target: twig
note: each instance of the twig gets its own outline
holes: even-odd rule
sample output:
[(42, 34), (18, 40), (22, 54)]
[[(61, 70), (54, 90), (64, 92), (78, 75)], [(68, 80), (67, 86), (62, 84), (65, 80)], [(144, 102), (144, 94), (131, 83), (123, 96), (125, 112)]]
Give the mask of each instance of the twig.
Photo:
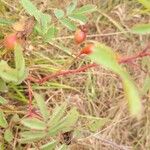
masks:
[(28, 91), (29, 105), (29, 117), (32, 112), (32, 93), (33, 93), (30, 82), (31, 81), (27, 80)]
[(70, 74), (74, 74), (86, 71), (87, 69), (92, 68), (98, 66), (97, 64), (91, 64), (87, 65), (78, 69), (70, 70), (66, 70), (57, 72), (53, 74), (50, 74), (43, 78), (38, 80), (39, 79), (32, 78), (34, 77), (29, 76), (28, 79), (29, 80), (33, 82), (40, 83), (41, 84), (53, 78), (55, 78), (59, 76), (64, 76)]
[[(50, 74), (41, 79), (37, 79), (31, 76), (28, 77), (28, 81), (29, 80), (33, 82), (41, 84), (53, 78), (55, 78), (61, 76), (65, 76), (71, 74), (75, 74), (86, 71), (88, 69), (99, 66), (98, 64), (92, 63), (94, 64), (90, 64), (77, 69), (69, 70), (63, 70), (62, 72), (62, 70), (52, 74)], [(141, 58), (146, 56), (150, 56), (150, 52), (148, 52), (146, 51), (150, 48), (150, 44), (148, 44), (148, 45), (145, 49), (134, 55), (132, 56), (119, 58), (121, 59), (117, 61), (119, 62), (117, 63), (132, 63), (130, 62), (139, 58)]]
[(100, 141), (106, 145), (108, 145), (112, 147), (113, 149), (118, 150), (129, 150), (133, 147), (122, 145), (120, 145), (111, 140), (103, 138), (103, 137), (99, 135), (99, 132), (94, 134), (92, 134), (88, 132), (90, 135), (84, 138), (78, 139), (78, 142), (85, 141), (87, 139), (95, 138), (96, 139)]
[(93, 137), (96, 139), (100, 140), (101, 142), (105, 143), (118, 150), (129, 150), (129, 147), (128, 146), (120, 145), (119, 145), (114, 142), (110, 140), (105, 139), (99, 136), (94, 135)]
[(141, 58), (146, 56), (150, 56), (150, 53), (146, 52), (148, 53), (142, 51), (142, 52), (139, 53), (135, 55), (129, 57), (125, 57), (120, 59), (119, 63), (126, 63), (136, 59)]

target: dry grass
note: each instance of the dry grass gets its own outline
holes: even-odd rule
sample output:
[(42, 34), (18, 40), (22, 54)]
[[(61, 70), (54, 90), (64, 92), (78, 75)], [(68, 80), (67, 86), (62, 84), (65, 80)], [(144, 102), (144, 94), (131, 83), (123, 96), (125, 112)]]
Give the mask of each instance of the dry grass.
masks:
[[(132, 149), (137, 150), (150, 150), (150, 92), (142, 96), (143, 112), (142, 117), (138, 120), (131, 117), (128, 111), (127, 103), (124, 97), (123, 89), (118, 76), (100, 67), (93, 69), (91, 69), (83, 73), (61, 77), (52, 80), (43, 85), (32, 84), (32, 89), (42, 92), (46, 95), (46, 101), (50, 111), (56, 104), (61, 104), (61, 102), (67, 101), (72, 106), (77, 106), (82, 115), (90, 115), (98, 117), (105, 117), (111, 120), (102, 128), (95, 133), (93, 133), (86, 129), (81, 126), (87, 122), (79, 123), (78, 130), (80, 131), (80, 135), (74, 135), (74, 139), (71, 145), (69, 146), (71, 150), (120, 150), (128, 150)], [(105, 43), (117, 52), (123, 55), (130, 55), (144, 48), (146, 44), (150, 40), (148, 36), (141, 36), (125, 34), (112, 22), (115, 21), (126, 30), (128, 29), (134, 24), (138, 22), (150, 22), (150, 15), (141, 15), (140, 12), (141, 5), (137, 4), (136, 1), (122, 0), (80, 0), (79, 5), (83, 4), (92, 3), (98, 6), (99, 8), (105, 15), (97, 12), (90, 16), (88, 37), (86, 43), (91, 40), (94, 40)], [(60, 68), (67, 69), (66, 65), (73, 60), (72, 54), (77, 54), (80, 48), (80, 46), (75, 45), (72, 36), (74, 34), (66, 29), (62, 29), (62, 26), (58, 23), (55, 24), (59, 27), (59, 32), (57, 40), (48, 44), (44, 44), (39, 36), (31, 36), (25, 50), (26, 63), (32, 74), (33, 72), (37, 76), (41, 74), (45, 75), (46, 73), (53, 72), (60, 69)], [(10, 87), (9, 93), (3, 94), (3, 96), (11, 100), (10, 105), (15, 110), (26, 111), (26, 106), (16, 100), (28, 99), (24, 93), (27, 87), (23, 85)], [(17, 0), (12, 2), (11, 0), (2, 0), (10, 11), (5, 12), (5, 17), (18, 19), (23, 16), (25, 16), (25, 12), (21, 8)], [(141, 91), (146, 74), (141, 71), (140, 69), (130, 65), (128, 68), (140, 91)], [(43, 1), (46, 7), (46, 9), (49, 14), (54, 7), (60, 8), (64, 8), (69, 0), (53, 0), (51, 1)], [(84, 64), (90, 62), (84, 58), (80, 58), (70, 67), (77, 68)], [(0, 26), (1, 34), (2, 35), (12, 32), (11, 28)], [(34, 0), (40, 6), (41, 0)], [(141, 64), (142, 60), (140, 60), (135, 63)], [(22, 92), (22, 97), (17, 92)], [(9, 145), (7, 149), (12, 149)], [(65, 51), (64, 47), (68, 47)], [(109, 18), (105, 16), (104, 15), (109, 16)], [(5, 58), (8, 60), (11, 58)]]

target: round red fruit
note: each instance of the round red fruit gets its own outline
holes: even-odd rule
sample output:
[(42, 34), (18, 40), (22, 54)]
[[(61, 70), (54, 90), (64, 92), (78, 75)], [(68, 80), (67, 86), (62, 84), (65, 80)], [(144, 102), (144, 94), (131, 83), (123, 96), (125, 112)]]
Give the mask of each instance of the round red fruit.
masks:
[(92, 44), (90, 44), (86, 46), (81, 50), (80, 54), (84, 54), (88, 55), (92, 53), (93, 51), (94, 45)]
[(10, 50), (14, 49), (15, 45), (17, 42), (17, 38), (16, 34), (9, 34), (11, 35), (7, 35), (4, 39), (4, 47), (9, 50)]
[(79, 44), (83, 42), (86, 38), (86, 33), (79, 29), (75, 32), (75, 34), (74, 39), (77, 44)]

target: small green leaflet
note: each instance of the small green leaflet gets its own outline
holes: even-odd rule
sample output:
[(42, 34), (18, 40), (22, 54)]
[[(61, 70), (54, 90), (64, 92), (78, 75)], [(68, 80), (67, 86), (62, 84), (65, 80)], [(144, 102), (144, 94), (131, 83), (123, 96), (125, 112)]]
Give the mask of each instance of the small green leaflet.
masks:
[(0, 91), (3, 92), (7, 92), (8, 90), (8, 88), (5, 81), (0, 78)]
[(85, 24), (88, 20), (88, 19), (85, 15), (81, 14), (74, 14), (67, 16), (72, 20), (78, 22), (82, 24)]
[(51, 127), (55, 126), (60, 120), (63, 116), (66, 110), (67, 106), (67, 105), (68, 104), (64, 103), (60, 106), (56, 106), (56, 108), (54, 110), (48, 123)]
[(48, 42), (54, 38), (55, 38), (56, 35), (58, 31), (56, 27), (53, 25), (51, 25), (44, 37), (45, 38), (45, 42)]
[(37, 9), (35, 5), (32, 4), (30, 0), (21, 0), (21, 3), (22, 5), (25, 9), (30, 15), (35, 17), (35, 18), (38, 22), (40, 25), (40, 29), (43, 35), (47, 32), (49, 24), (50, 24), (51, 20), (51, 16), (45, 13), (43, 13)]
[(24, 8), (30, 15), (35, 17), (38, 22), (40, 22), (40, 15), (39, 10), (35, 7), (37, 6), (33, 5), (33, 3), (29, 0), (20, 0), (21, 3)]
[(4, 142), (0, 142), (0, 150), (5, 150), (4, 147)]
[(16, 68), (15, 69), (10, 67), (7, 63), (7, 62), (2, 60), (0, 63), (0, 78), (7, 82), (21, 83), (26, 77), (27, 75), (27, 70), (25, 68), (25, 61), (23, 55), (22, 49), (20, 45), (16, 45), (14, 53), (15, 57), (15, 64)]
[(43, 122), (35, 118), (25, 118), (27, 119), (23, 119), (21, 122), (23, 125), (32, 129), (39, 130), (45, 130), (46, 128), (46, 124)]
[(24, 80), (24, 77), (26, 73), (25, 65), (25, 61), (23, 55), (23, 50), (21, 46), (17, 44), (15, 48), (14, 54), (15, 56), (15, 64), (18, 78), (18, 82), (20, 80)]
[(64, 11), (61, 9), (56, 9), (55, 8), (54, 13), (57, 19), (63, 18), (64, 16)]
[(3, 59), (0, 63), (0, 79), (1, 77), (4, 81), (9, 82), (17, 82), (18, 81), (17, 76), (17, 71), (9, 66), (6, 61), (3, 61)]
[(54, 141), (50, 142), (40, 147), (40, 150), (54, 150), (56, 146), (57, 142), (58, 141)]
[(47, 31), (51, 21), (51, 16), (47, 14), (41, 13), (40, 12), (41, 16), (40, 14), (41, 22), (41, 28), (43, 32), (43, 34), (47, 33)]
[(21, 132), (20, 135), (22, 137), (19, 141), (22, 143), (27, 143), (36, 141), (41, 139), (45, 137), (47, 133), (44, 131), (24, 131), (26, 132)]
[(150, 34), (150, 23), (148, 24), (138, 24), (134, 25), (131, 29), (131, 32), (137, 34)]
[(0, 25), (11, 25), (15, 22), (13, 21), (8, 19), (0, 18)]
[(49, 25), (50, 25), (51, 20), (51, 16), (47, 14), (40, 12), (40, 21), (42, 32), (43, 35), (47, 33)]
[(143, 6), (149, 10), (150, 10), (150, 0), (138, 0)]
[(90, 130), (90, 131), (95, 132), (103, 127), (106, 123), (107, 121), (108, 123), (108, 119), (106, 118), (101, 118), (89, 116), (90, 117), (87, 117), (88, 122), (89, 120), (88, 127)]
[(141, 112), (142, 108), (141, 100), (139, 94), (139, 93), (134, 83), (130, 78), (130, 77), (127, 73), (123, 73), (125, 74), (121, 75), (122, 80), (123, 84), (126, 97), (127, 98), (130, 112), (133, 116), (140, 117)]
[(96, 6), (94, 5), (89, 4), (85, 5), (80, 8), (79, 8), (72, 12), (72, 14), (85, 14), (90, 13), (94, 11), (96, 11)]
[(61, 121), (63, 126), (64, 126), (63, 131), (66, 131), (64, 132), (71, 130), (68, 128), (72, 127), (70, 128), (74, 127), (79, 117), (79, 113), (75, 107), (73, 107), (68, 113)]
[(67, 145), (64, 144), (60, 146), (57, 150), (68, 150)]
[(115, 53), (111, 50), (111, 48), (103, 44), (101, 44), (97, 43), (95, 46), (93, 51), (94, 51), (90, 56), (91, 59), (102, 65), (108, 69), (112, 70), (113, 71), (118, 74), (123, 71), (122, 70), (122, 69), (118, 63), (116, 57)]
[(72, 108), (64, 118), (62, 118), (59, 122), (58, 121), (56, 125), (51, 127), (49, 130), (49, 135), (54, 135), (58, 133), (59, 131), (63, 131), (65, 132), (70, 131), (77, 121), (79, 116), (79, 114), (76, 109), (77, 108)]
[(1, 110), (0, 112), (0, 127), (6, 128), (8, 125), (7, 121), (6, 120), (3, 112)]
[(60, 22), (70, 30), (75, 31), (76, 30), (76, 26), (70, 19), (66, 18), (63, 18), (59, 20)]
[(5, 130), (4, 134), (4, 138), (9, 144), (13, 139), (13, 135), (11, 130), (9, 129), (11, 128), (9, 128)]
[(2, 97), (0, 95), (0, 105), (4, 105), (8, 103), (8, 101)]
[(66, 9), (67, 15), (70, 15), (75, 9), (77, 5), (77, 0), (72, 0), (72, 2), (68, 5)]
[(43, 118), (44, 118), (45, 121), (47, 121), (49, 117), (48, 107), (46, 106), (43, 96), (39, 94), (34, 92), (34, 94), (33, 94), (39, 108)]

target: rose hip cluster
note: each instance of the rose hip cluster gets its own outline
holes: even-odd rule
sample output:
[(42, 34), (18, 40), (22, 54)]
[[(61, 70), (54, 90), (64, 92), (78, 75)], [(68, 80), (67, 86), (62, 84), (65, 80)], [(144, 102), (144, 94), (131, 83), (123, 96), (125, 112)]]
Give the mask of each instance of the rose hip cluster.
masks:
[[(16, 44), (21, 42), (19, 40), (19, 38), (18, 40), (17, 34), (14, 33), (12, 34), (7, 35), (4, 39), (4, 43), (3, 41), (4, 47), (8, 50), (13, 50)], [(74, 39), (77, 44), (81, 44), (82, 43), (86, 40), (87, 32), (87, 28), (84, 24), (83, 26), (79, 26), (79, 27), (75, 33), (74, 38)], [(87, 54), (85, 55), (91, 54), (92, 50), (93, 52), (93, 46), (94, 48), (93, 44), (89, 44), (85, 46), (80, 52), (80, 54)]]
[[(76, 31), (74, 35), (74, 40), (76, 44), (80, 44), (85, 41), (87, 34), (87, 29), (86, 25), (82, 25), (84, 26), (79, 26), (79, 27)], [(82, 50), (81, 48), (80, 55), (84, 54), (88, 55), (92, 53), (94, 45), (93, 44), (90, 44), (86, 45)]]

